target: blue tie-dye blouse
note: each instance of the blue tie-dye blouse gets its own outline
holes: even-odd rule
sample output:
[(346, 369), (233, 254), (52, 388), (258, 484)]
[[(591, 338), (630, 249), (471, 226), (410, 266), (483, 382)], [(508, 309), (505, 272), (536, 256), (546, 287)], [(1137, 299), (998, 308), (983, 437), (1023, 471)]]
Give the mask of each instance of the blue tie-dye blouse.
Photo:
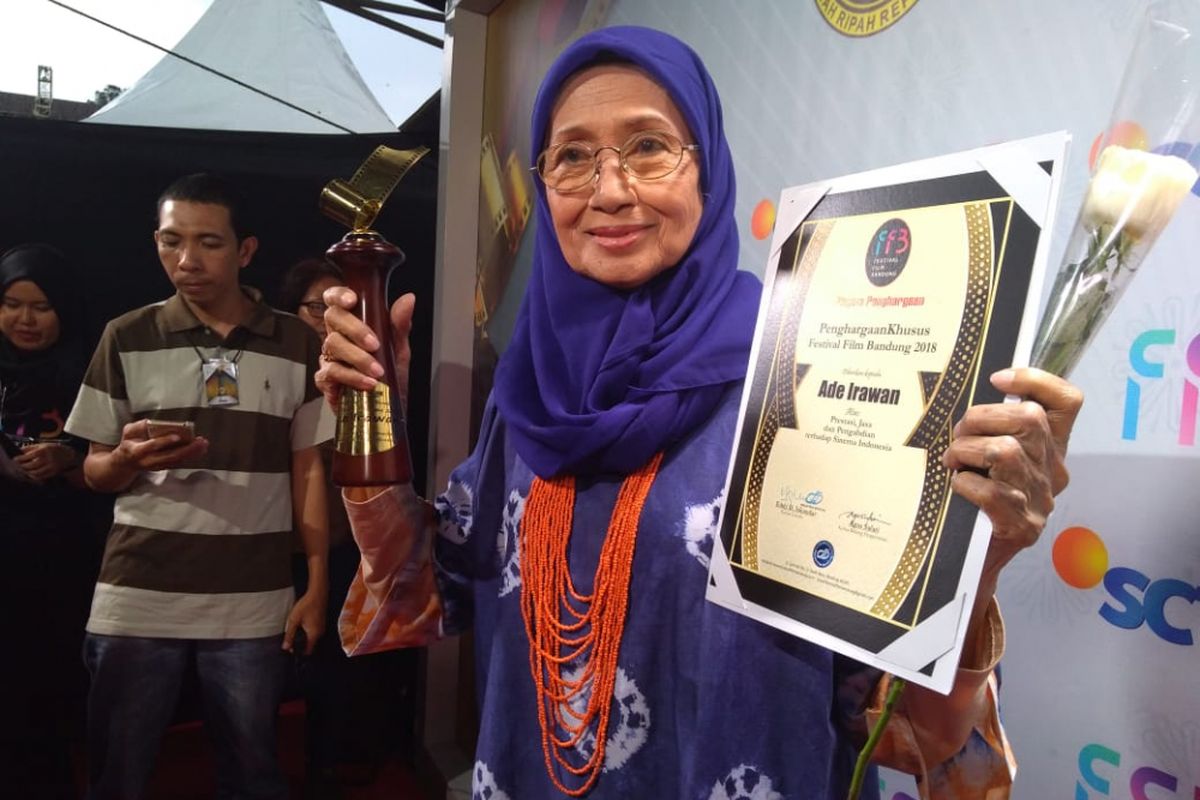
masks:
[[(628, 617), (621, 646), (603, 772), (587, 797), (598, 799), (763, 800), (844, 798), (865, 725), (862, 713), (880, 673), (708, 602), (705, 598), (709, 552), (713, 545), (740, 395), (737, 386), (729, 391), (709, 422), (667, 453), (643, 509), (632, 570)], [(506, 438), (504, 422), (489, 403), (474, 454), (455, 471), (429, 522), (437, 527), (432, 565), (425, 565), (440, 598), (440, 625), (421, 592), (419, 546), (397, 538), (397, 506), (346, 503), (364, 554), (364, 568), (339, 621), (344, 643), (351, 652), (368, 652), (474, 628), (480, 721), (472, 795), (480, 800), (549, 800), (563, 797), (547, 777), (527, 640), (520, 604), (519, 526), (533, 476)], [(577, 591), (589, 594), (601, 545), (623, 475), (579, 479), (568, 561)], [(1006, 756), (977, 733), (953, 766), (953, 785), (995, 786), (991, 777)], [(388, 576), (371, 567), (376, 553), (389, 549), (406, 555), (391, 559)], [(878, 798), (878, 779), (870, 775), (862, 798)], [(559, 775), (566, 786), (579, 786), (579, 778)], [(595, 743), (585, 737), (582, 762)]]

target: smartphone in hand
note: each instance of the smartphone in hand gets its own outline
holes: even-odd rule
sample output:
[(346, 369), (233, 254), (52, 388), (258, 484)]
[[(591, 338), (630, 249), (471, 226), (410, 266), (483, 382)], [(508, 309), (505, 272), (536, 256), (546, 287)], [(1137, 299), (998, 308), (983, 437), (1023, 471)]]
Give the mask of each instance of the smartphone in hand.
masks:
[(147, 420), (146, 427), (147, 434), (151, 439), (169, 435), (175, 435), (179, 437), (181, 445), (192, 441), (195, 437), (195, 427), (194, 422), (190, 421)]
[(9, 458), (14, 458), (21, 454), (22, 448), (26, 445), (21, 440), (10, 436), (6, 433), (0, 432), (0, 447)]

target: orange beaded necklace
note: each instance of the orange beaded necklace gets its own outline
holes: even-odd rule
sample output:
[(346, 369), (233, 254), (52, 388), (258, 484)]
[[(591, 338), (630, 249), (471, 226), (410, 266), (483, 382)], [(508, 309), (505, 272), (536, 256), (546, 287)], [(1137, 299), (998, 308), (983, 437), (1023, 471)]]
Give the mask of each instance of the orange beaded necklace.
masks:
[[(574, 477), (533, 480), (521, 524), (521, 607), (530, 647), (530, 666), (538, 698), (538, 713), (545, 763), (551, 781), (563, 794), (578, 798), (590, 790), (603, 767), (619, 648), (628, 609), (628, 591), (638, 525), (642, 509), (663, 457), (661, 452), (622, 482), (599, 558), (591, 595), (579, 594), (573, 585), (567, 560), (567, 546), (571, 534), (575, 494)], [(595, 747), (588, 761), (575, 765), (566, 756), (594, 728)], [(584, 781), (578, 788), (568, 788), (559, 778), (554, 764)], [(581, 662), (584, 668), (573, 678), (564, 677), (563, 668)], [(574, 701), (587, 693), (586, 709), (580, 714)], [(559, 738), (556, 727), (568, 733), (566, 739)]]

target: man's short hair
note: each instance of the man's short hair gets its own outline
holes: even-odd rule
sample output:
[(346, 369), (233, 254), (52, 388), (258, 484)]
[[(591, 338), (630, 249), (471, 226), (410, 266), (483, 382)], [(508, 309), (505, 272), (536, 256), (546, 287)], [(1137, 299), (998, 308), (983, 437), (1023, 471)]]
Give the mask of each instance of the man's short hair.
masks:
[(212, 204), (224, 207), (228, 210), (232, 228), (239, 243), (248, 237), (254, 235), (247, 221), (244, 199), (238, 190), (227, 180), (219, 176), (207, 173), (197, 173), (178, 178), (169, 185), (158, 198), (156, 209), (160, 217), (163, 205), (168, 201), (179, 201)]

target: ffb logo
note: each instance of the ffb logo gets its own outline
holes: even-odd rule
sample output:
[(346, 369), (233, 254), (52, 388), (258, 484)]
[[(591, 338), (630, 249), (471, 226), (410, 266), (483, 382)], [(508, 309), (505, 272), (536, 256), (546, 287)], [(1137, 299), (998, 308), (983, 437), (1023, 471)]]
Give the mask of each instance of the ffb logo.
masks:
[(881, 225), (874, 235), (869, 245), (865, 260), (866, 276), (871, 283), (879, 288), (894, 282), (907, 263), (912, 246), (911, 230), (903, 219), (893, 218)]
[[(1120, 797), (1120, 792), (1113, 794), (1114, 777), (1120, 781), (1120, 776), (1114, 775), (1122, 765), (1122, 758), (1119, 752), (1098, 743), (1090, 743), (1083, 747), (1078, 756), (1078, 766), (1080, 777), (1075, 786), (1075, 800), (1089, 800), (1093, 797)], [(1133, 800), (1144, 800), (1191, 797), (1200, 800), (1200, 786), (1195, 786), (1189, 796), (1187, 786), (1182, 784), (1179, 777), (1152, 766), (1142, 765), (1128, 770), (1129, 797)], [(1172, 793), (1168, 795), (1157, 790), (1162, 789)], [(1148, 790), (1155, 786), (1153, 794)]]
[[(1139, 432), (1139, 422), (1144, 412), (1142, 391), (1151, 382), (1161, 380), (1166, 376), (1167, 357), (1171, 354), (1169, 348), (1177, 344), (1176, 330), (1171, 329), (1149, 329), (1134, 338), (1129, 351), (1129, 362), (1132, 375), (1127, 377), (1122, 428), (1122, 439), (1137, 440)], [(1184, 375), (1180, 410), (1178, 444), (1186, 446), (1195, 446), (1197, 413), (1200, 400), (1200, 335), (1196, 335), (1185, 347), (1184, 360), (1189, 374)]]

